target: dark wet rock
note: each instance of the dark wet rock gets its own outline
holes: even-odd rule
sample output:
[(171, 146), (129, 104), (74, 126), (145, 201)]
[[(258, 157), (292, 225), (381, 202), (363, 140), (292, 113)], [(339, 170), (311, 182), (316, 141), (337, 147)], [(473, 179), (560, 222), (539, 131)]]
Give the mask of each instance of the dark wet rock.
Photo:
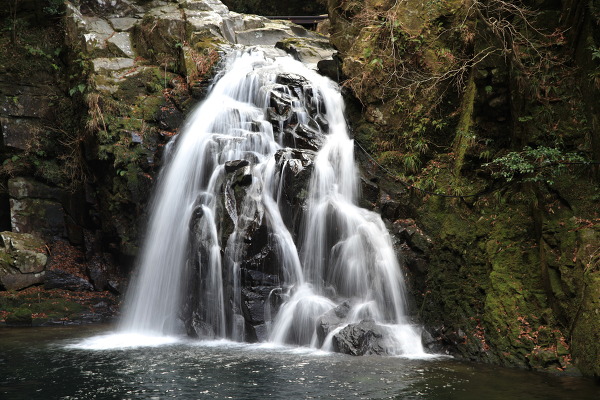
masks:
[(259, 229), (254, 231), (254, 234), (245, 236), (244, 240), (245, 244), (245, 256), (242, 262), (241, 267), (245, 269), (261, 272), (268, 276), (277, 276), (281, 271), (279, 264), (279, 258), (276, 250), (273, 244), (273, 240), (267, 230), (265, 225)]
[(280, 210), (285, 224), (294, 234), (298, 234), (302, 216), (306, 209), (306, 205), (308, 193), (308, 188), (313, 169), (313, 161), (316, 154), (314, 151), (303, 149), (281, 149), (275, 155), (275, 159), (280, 169), (279, 173), (282, 186), (280, 204)]
[(382, 217), (390, 221), (394, 221), (401, 216), (401, 204), (386, 192), (381, 191), (379, 199), (379, 207)]
[(288, 93), (272, 90), (271, 92), (269, 105), (268, 110), (268, 116), (269, 120), (278, 122), (287, 121), (292, 117), (293, 111), (292, 105), (293, 99)]
[(114, 272), (114, 266), (109, 255), (105, 254), (100, 255), (94, 255), (92, 259), (86, 263), (86, 272), (96, 291), (101, 291), (110, 290), (115, 292), (116, 288), (112, 286), (110, 282), (119, 282)]
[(233, 179), (233, 184), (239, 186), (247, 186), (251, 184), (253, 179), (252, 174), (252, 169), (248, 164), (235, 171)]
[(319, 73), (331, 79), (336, 82), (339, 82), (341, 73), (340, 70), (340, 63), (339, 58), (334, 55), (332, 59), (328, 59), (322, 60), (317, 63), (317, 66)]
[(326, 134), (329, 133), (329, 124), (328, 122), (322, 114), (319, 114), (314, 117), (314, 120), (318, 125), (321, 129), (322, 132)]
[(84, 279), (61, 270), (55, 269), (47, 270), (45, 275), (44, 286), (45, 289), (60, 289), (74, 291), (93, 291), (94, 289), (93, 285), (88, 281)]
[(252, 325), (252, 329), (254, 332), (255, 337), (257, 342), (264, 342), (268, 340), (269, 338), (269, 325), (265, 323), (266, 324), (261, 324), (253, 326)]
[(289, 73), (280, 73), (276, 78), (276, 83), (287, 86), (301, 88), (309, 83), (303, 76), (297, 74)]
[(443, 351), (444, 347), (439, 337), (434, 337), (431, 333), (424, 329), (423, 328), (421, 335), (422, 344), (426, 350), (432, 353), (440, 353)]
[(371, 320), (366, 320), (356, 324), (351, 324), (344, 328), (334, 335), (332, 341), (334, 351), (355, 356), (376, 354), (381, 355), (389, 354), (389, 349), (388, 340), (389, 334), (387, 329), (377, 324)]
[(344, 323), (351, 308), (350, 303), (346, 301), (338, 306), (322, 315), (317, 321), (316, 326), (316, 331), (318, 339), (318, 348), (322, 345), (325, 339), (334, 329), (338, 327)]
[(378, 200), (379, 196), (379, 187), (374, 183), (370, 180), (361, 175), (360, 181), (362, 196), (361, 201), (366, 202), (369, 207), (367, 208), (374, 208)]
[(61, 236), (66, 236), (65, 215), (63, 207), (60, 203), (52, 201), (40, 199), (26, 199), (20, 200), (11, 198), (9, 203), (12, 211), (12, 221), (13, 229), (18, 232), (31, 233), (40, 233), (46, 237)]
[(0, 124), (2, 135), (2, 139), (3, 145), (10, 149), (17, 150), (28, 150), (29, 145), (35, 142), (37, 133), (42, 129), (41, 123), (36, 120), (23, 119), (19, 118), (0, 118)]
[(160, 128), (169, 131), (174, 131), (182, 126), (184, 122), (185, 118), (185, 114), (175, 107), (171, 106), (165, 106), (158, 109), (156, 116)]
[(194, 314), (191, 326), (191, 330), (187, 328), (188, 335), (189, 335), (203, 339), (212, 339), (215, 337), (215, 333), (213, 327), (209, 324), (203, 321), (198, 314)]
[(430, 249), (432, 245), (432, 241), (417, 225), (413, 219), (397, 219), (392, 226), (392, 232), (400, 239), (406, 242), (413, 250), (422, 253), (427, 253)]
[(284, 146), (299, 149), (318, 151), (322, 146), (324, 139), (322, 133), (304, 124), (299, 124), (292, 129), (287, 129), (284, 131), (283, 142)]
[(115, 280), (109, 280), (106, 287), (111, 293), (118, 294), (122, 294), (126, 293), (126, 291), (122, 282)]
[(225, 170), (226, 173), (230, 173), (236, 171), (241, 168), (249, 165), (249, 161), (247, 160), (233, 160), (235, 161), (230, 161), (226, 162), (224, 166)]
[(264, 304), (268, 297), (269, 293), (272, 289), (268, 287), (245, 288), (247, 287), (241, 289), (242, 299), (242, 310), (244, 318), (246, 321), (252, 324), (260, 324), (264, 322)]
[(278, 275), (267, 274), (256, 270), (246, 269), (245, 268), (241, 270), (241, 281), (243, 286), (253, 287), (254, 286), (279, 286), (280, 281)]

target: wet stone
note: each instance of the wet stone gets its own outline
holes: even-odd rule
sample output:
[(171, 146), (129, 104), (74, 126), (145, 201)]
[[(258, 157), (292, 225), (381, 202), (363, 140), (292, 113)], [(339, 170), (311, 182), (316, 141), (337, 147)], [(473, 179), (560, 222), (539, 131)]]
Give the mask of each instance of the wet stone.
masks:
[(252, 289), (246, 288), (242, 288), (242, 309), (245, 319), (251, 323), (255, 324), (264, 322), (264, 303), (266, 298), (263, 294), (255, 292), (253, 287)]
[(235, 171), (235, 174), (233, 180), (234, 184), (238, 186), (249, 186), (252, 182), (252, 173), (251, 166), (247, 165)]
[(343, 324), (349, 312), (351, 307), (349, 303), (346, 301), (341, 304), (335, 308), (327, 312), (317, 319), (316, 330), (319, 346), (322, 346), (323, 343), (328, 334), (332, 332), (336, 328)]
[(248, 269), (242, 269), (241, 274), (242, 282), (244, 286), (279, 286), (279, 279), (277, 275), (267, 274), (259, 271)]
[(291, 112), (293, 99), (289, 94), (280, 92), (281, 91), (272, 90), (270, 97), (270, 105), (273, 110), (278, 114), (284, 116), (282, 115), (287, 115)]
[(382, 355), (388, 354), (388, 347), (386, 344), (386, 339), (389, 334), (387, 330), (383, 327), (371, 320), (369, 321), (362, 321), (357, 324), (352, 324), (344, 328), (333, 336), (332, 342), (334, 351), (342, 353), (356, 356), (377, 354)]
[(241, 168), (249, 165), (249, 161), (247, 160), (233, 160), (235, 161), (230, 161), (226, 162), (224, 166), (225, 170), (226, 173), (230, 173), (236, 171)]
[(84, 279), (58, 269), (48, 270), (46, 272), (44, 286), (45, 289), (60, 289), (74, 291), (93, 291), (94, 289), (91, 283)]
[(329, 129), (329, 124), (325, 118), (320, 114), (319, 114), (315, 116), (314, 120), (322, 130), (324, 133), (328, 133)]

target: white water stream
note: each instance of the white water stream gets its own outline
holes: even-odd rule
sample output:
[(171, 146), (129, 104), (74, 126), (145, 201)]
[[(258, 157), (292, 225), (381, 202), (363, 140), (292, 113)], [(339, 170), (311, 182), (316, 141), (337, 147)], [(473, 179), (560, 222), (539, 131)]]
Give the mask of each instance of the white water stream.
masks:
[[(315, 345), (315, 328), (318, 318), (345, 301), (352, 306), (341, 327), (370, 318), (391, 332), (393, 354), (424, 355), (419, 332), (406, 319), (403, 277), (389, 235), (379, 215), (357, 206), (358, 176), (354, 161), (353, 141), (349, 138), (343, 112), (344, 106), (337, 85), (289, 57), (270, 57), (257, 50), (240, 52), (231, 55), (207, 99), (189, 116), (187, 124), (169, 151), (169, 157), (159, 179), (145, 241), (138, 262), (138, 270), (128, 294), (121, 332), (163, 335), (176, 332), (180, 323), (178, 318), (186, 290), (197, 290), (197, 301), (205, 303), (202, 322), (215, 336), (244, 340), (244, 321), (240, 311), (240, 242), (253, 219), (264, 220), (269, 228), (282, 278), (283, 303), (276, 313), (265, 301), (270, 342)], [(307, 207), (299, 233), (291, 232), (284, 222), (281, 194), (281, 165), (275, 161), (275, 153), (282, 148), (283, 138), (267, 119), (271, 90), (290, 90), (276, 82), (277, 76), (284, 73), (303, 77), (308, 84), (292, 106), (298, 123), (307, 122), (310, 107), (326, 118), (328, 128), (323, 145), (316, 155), (307, 195)], [(226, 161), (247, 160), (252, 178), (241, 206), (222, 205)], [(190, 222), (196, 213), (201, 216), (197, 231), (202, 243), (201, 282), (197, 288), (186, 283), (190, 250)], [(219, 238), (225, 211), (235, 221), (233, 231), (226, 241)], [(323, 346), (330, 350), (331, 333)]]

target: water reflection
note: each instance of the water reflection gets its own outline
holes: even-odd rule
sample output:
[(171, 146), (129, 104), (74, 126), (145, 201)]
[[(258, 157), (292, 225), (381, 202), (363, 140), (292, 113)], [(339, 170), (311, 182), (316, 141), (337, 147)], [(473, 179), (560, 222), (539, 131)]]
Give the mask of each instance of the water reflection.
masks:
[(195, 342), (184, 340), (160, 346), (92, 351), (73, 347), (75, 343), (84, 343), (82, 336), (89, 337), (99, 333), (98, 328), (76, 328), (63, 329), (0, 329), (0, 399), (164, 399), (169, 398), (192, 399), (360, 399), (423, 399), (466, 400), (597, 399), (600, 392), (591, 380), (572, 377), (560, 377), (517, 370), (457, 362), (451, 359), (423, 360), (377, 357), (355, 357), (321, 352), (308, 349), (220, 342)]

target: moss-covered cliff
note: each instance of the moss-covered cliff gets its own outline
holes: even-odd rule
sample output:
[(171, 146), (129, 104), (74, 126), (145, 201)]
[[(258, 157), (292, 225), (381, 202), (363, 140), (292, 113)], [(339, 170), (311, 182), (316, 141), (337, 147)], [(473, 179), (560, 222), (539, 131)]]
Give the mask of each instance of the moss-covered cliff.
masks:
[(374, 157), (378, 167), (365, 154), (365, 189), (373, 198), (401, 240), (400, 250), (405, 255), (416, 300), (415, 310), (433, 333), (434, 343), (466, 358), (552, 371), (570, 371), (575, 364), (586, 375), (600, 375), (599, 317), (600, 235), (598, 168), (598, 116), (599, 26), (597, 2), (550, 1), (506, 2), (491, 0), (406, 1), (330, 0), (331, 40), (340, 49), (342, 80), (357, 100), (351, 116), (356, 141)]

